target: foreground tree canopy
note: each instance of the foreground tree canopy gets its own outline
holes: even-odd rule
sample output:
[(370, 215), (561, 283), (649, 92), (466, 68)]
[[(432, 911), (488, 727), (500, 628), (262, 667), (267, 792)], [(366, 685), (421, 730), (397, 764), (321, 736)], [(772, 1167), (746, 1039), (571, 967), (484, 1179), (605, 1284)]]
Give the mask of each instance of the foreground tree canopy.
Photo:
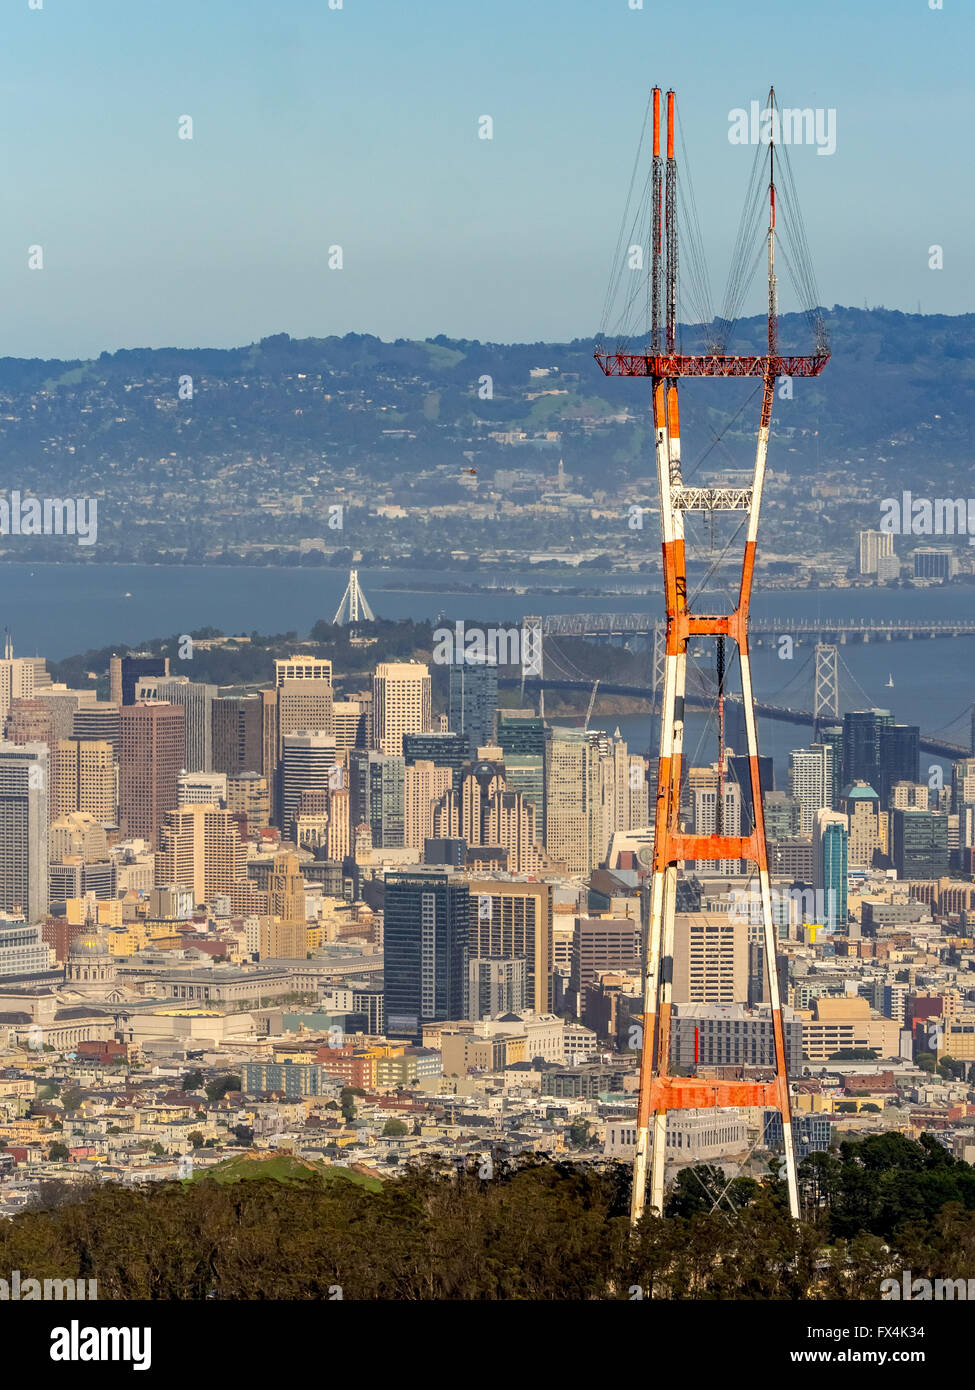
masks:
[(576, 1165), (535, 1159), (470, 1165), (453, 1173), (410, 1167), (380, 1185), (351, 1172), (276, 1159), (234, 1164), (196, 1181), (124, 1189), (114, 1184), (48, 1187), (39, 1206), (0, 1225), (0, 1267), (35, 1277), (97, 1279), (101, 1299), (328, 1299), (422, 1300), (621, 1299), (651, 1296), (676, 1299), (876, 1299), (881, 1279), (908, 1267), (919, 1277), (975, 1278), (975, 1168), (955, 1160), (928, 1135), (919, 1144), (893, 1134), (843, 1144), (838, 1153), (814, 1155), (800, 1166), (806, 1219), (792, 1223), (780, 1181), (740, 1178), (729, 1185), (714, 1166), (684, 1171), (670, 1193), (667, 1220), (647, 1217), (633, 1234), (628, 1224), (629, 1171), (619, 1164)]

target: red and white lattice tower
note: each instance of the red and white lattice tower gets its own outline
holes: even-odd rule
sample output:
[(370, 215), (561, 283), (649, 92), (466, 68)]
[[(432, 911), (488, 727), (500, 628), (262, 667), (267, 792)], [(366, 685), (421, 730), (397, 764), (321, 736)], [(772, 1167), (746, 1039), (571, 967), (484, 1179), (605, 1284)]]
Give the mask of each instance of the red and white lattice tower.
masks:
[[(775, 143), (769, 139), (767, 254), (768, 278), (768, 347), (762, 356), (730, 356), (718, 351), (688, 356), (677, 352), (677, 185), (674, 92), (666, 92), (666, 164), (661, 153), (661, 90), (653, 88), (650, 256), (650, 352), (594, 353), (605, 375), (650, 378), (661, 520), (666, 636), (653, 860), (644, 972), (643, 1033), (631, 1218), (638, 1222), (648, 1204), (653, 1211), (663, 1213), (667, 1114), (674, 1109), (759, 1106), (780, 1112), (785, 1142), (785, 1171), (791, 1215), (799, 1217), (799, 1204), (762, 799), (747, 629), (775, 382), (779, 377), (817, 377), (830, 357), (823, 341), (812, 356), (780, 356), (777, 339)], [(774, 1034), (775, 1081), (766, 1083), (714, 1082), (669, 1075), (676, 892), (679, 866), (686, 861), (748, 860), (756, 867), (760, 888), (765, 967)], [(752, 803), (752, 832), (744, 837), (719, 834), (684, 834), (680, 818), (687, 652), (690, 637), (713, 636), (717, 642), (719, 730), (720, 741), (725, 639), (735, 642), (739, 652)], [(683, 377), (758, 378), (762, 381), (762, 404), (751, 487), (736, 488), (684, 487), (682, 477), (677, 380)], [(729, 613), (710, 616), (689, 611), (684, 523), (687, 512), (747, 512), (747, 524), (736, 607)]]

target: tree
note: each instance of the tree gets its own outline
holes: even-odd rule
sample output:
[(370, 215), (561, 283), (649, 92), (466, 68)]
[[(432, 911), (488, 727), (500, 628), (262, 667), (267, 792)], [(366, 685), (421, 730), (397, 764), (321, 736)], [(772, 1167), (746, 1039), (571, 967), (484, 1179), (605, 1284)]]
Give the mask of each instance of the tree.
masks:
[(366, 1094), (361, 1089), (350, 1086), (342, 1087), (340, 1095), (340, 1106), (343, 1117), (347, 1123), (351, 1123), (356, 1115), (356, 1109), (353, 1098)]
[(49, 1161), (63, 1161), (69, 1158), (70, 1154), (68, 1148), (61, 1142), (55, 1141), (49, 1147), (47, 1156)]
[(927, 1052), (920, 1052), (915, 1062), (920, 1070), (933, 1074), (936, 1069), (936, 1060), (934, 1054)]
[(194, 1149), (202, 1148), (204, 1144), (204, 1135), (199, 1131), (192, 1131), (187, 1136)]
[(198, 1068), (188, 1072), (183, 1078), (182, 1083), (182, 1089), (184, 1092), (202, 1089), (204, 1085), (204, 1077), (201, 1070)]
[(966, 1063), (955, 1059), (946, 1054), (938, 1063), (938, 1069), (945, 1080), (964, 1080), (967, 1068)]
[(81, 1089), (78, 1085), (74, 1084), (64, 1088), (61, 1094), (61, 1101), (65, 1112), (72, 1112), (76, 1110), (81, 1102), (83, 1094)]
[(383, 1136), (394, 1137), (400, 1137), (405, 1136), (408, 1132), (408, 1126), (401, 1120), (394, 1118), (390, 1118), (385, 1122), (382, 1132)]
[(230, 1091), (239, 1091), (241, 1087), (241, 1076), (232, 1074), (227, 1074), (216, 1079), (206, 1085), (205, 1090), (207, 1096), (211, 1103), (215, 1103)]
[(574, 1148), (583, 1148), (588, 1141), (590, 1129), (588, 1121), (581, 1119), (577, 1119), (569, 1126), (568, 1135), (570, 1143)]

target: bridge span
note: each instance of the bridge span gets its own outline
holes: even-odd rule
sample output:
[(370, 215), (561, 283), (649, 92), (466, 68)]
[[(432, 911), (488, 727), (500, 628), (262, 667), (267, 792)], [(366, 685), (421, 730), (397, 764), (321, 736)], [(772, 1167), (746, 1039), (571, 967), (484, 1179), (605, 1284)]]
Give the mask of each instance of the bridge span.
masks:
[[(754, 710), (758, 716), (797, 725), (814, 726), (813, 712), (756, 701)], [(540, 689), (591, 692), (593, 682), (545, 677), (525, 679), (524, 686), (527, 691), (536, 692)], [(967, 747), (921, 734), (919, 742), (920, 750), (951, 760), (957, 760), (971, 755)], [(647, 687), (599, 681), (599, 693), (603, 695), (617, 695), (644, 699), (650, 709), (659, 710), (659, 702)], [(714, 708), (714, 697), (687, 691), (684, 702), (691, 708), (710, 711)], [(521, 680), (516, 677), (499, 677), (499, 685), (503, 688), (521, 688)], [(741, 704), (741, 696), (726, 696), (726, 704)]]
[[(862, 618), (825, 618), (779, 619), (749, 618), (749, 633), (754, 645), (761, 646), (766, 638), (776, 640), (783, 635), (843, 645), (849, 642), (920, 641), (944, 638), (975, 636), (975, 616), (968, 620), (951, 618), (878, 620)], [(544, 635), (598, 639), (636, 637), (652, 637), (655, 630), (664, 628), (664, 620), (647, 613), (597, 613), (593, 614), (553, 614), (542, 619)]]

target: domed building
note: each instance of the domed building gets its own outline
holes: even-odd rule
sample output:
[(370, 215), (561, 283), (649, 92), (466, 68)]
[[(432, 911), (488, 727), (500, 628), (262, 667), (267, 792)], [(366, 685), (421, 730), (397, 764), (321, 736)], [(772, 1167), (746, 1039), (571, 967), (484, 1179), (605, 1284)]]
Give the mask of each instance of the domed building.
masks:
[(74, 940), (69, 949), (65, 969), (65, 983), (68, 988), (84, 993), (93, 992), (100, 993), (111, 989), (116, 979), (117, 967), (116, 960), (109, 950), (108, 945), (96, 928), (91, 928)]

